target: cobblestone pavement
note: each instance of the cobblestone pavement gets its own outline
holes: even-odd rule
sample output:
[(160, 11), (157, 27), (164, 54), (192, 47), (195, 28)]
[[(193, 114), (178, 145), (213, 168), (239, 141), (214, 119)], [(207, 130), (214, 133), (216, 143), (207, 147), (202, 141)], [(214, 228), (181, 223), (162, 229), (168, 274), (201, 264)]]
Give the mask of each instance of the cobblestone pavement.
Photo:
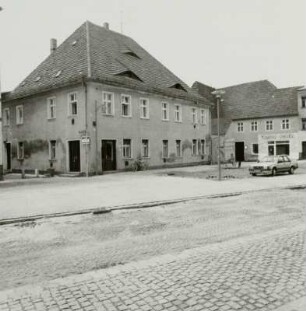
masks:
[(265, 234), (240, 238), (220, 243), (188, 250), (176, 255), (159, 256), (149, 260), (132, 263), (122, 266), (52, 281), (41, 286), (20, 288), (14, 291), (0, 292), (0, 311), (35, 310), (39, 311), (80, 310), (105, 310), (109, 311), (126, 310), (167, 310), (171, 311), (182, 310), (220, 311), (235, 310), (254, 310), (258, 311), (269, 310), (274, 310), (291, 301), (300, 299), (306, 295), (305, 284), (305, 257), (304, 240), (305, 230), (304, 225), (300, 224), (294, 228), (275, 230)]

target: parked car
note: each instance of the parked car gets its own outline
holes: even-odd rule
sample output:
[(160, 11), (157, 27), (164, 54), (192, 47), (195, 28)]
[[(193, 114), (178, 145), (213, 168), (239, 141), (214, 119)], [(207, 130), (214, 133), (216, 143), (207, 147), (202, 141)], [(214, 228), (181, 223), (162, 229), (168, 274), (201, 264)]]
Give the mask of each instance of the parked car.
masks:
[(298, 164), (296, 160), (292, 160), (286, 155), (279, 155), (275, 156), (267, 156), (262, 159), (255, 164), (251, 165), (249, 169), (250, 174), (254, 176), (261, 174), (266, 175), (270, 175), (274, 176), (278, 173), (283, 172), (288, 172), (289, 174), (293, 174), (296, 168), (297, 169), (298, 168)]

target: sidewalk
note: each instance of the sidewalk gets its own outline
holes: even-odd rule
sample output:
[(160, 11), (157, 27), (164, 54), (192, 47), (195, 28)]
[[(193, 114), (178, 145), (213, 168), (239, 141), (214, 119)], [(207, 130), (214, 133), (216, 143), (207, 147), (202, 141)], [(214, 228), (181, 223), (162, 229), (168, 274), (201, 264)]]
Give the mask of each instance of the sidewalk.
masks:
[[(218, 181), (214, 180), (157, 175), (155, 170), (135, 173), (131, 172), (99, 176), (88, 178), (71, 178), (55, 177), (51, 179), (33, 180), (26, 180), (14, 187), (0, 187), (0, 220), (5, 219), (70, 212), (84, 211), (104, 207), (124, 206), (136, 204), (142, 204), (157, 201), (167, 201), (197, 197), (267, 189), (282, 187), (287, 187), (306, 184), (304, 174), (288, 175), (282, 175), (272, 178), (268, 177)], [(197, 169), (212, 169), (211, 166), (201, 166)], [(195, 170), (198, 168), (194, 167), (188, 169)]]

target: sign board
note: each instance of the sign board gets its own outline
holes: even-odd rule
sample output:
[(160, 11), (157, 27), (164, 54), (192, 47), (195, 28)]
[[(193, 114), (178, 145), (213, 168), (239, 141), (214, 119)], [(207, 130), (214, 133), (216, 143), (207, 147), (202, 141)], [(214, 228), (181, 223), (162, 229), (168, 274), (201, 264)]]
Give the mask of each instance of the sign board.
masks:
[(82, 136), (81, 139), (82, 144), (90, 144), (90, 137), (88, 136)]

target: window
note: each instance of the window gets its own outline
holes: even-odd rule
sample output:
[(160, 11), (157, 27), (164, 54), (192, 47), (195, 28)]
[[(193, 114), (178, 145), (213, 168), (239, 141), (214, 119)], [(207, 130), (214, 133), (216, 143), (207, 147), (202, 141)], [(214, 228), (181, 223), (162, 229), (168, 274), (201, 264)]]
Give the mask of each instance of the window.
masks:
[(68, 106), (69, 112), (68, 110), (69, 116), (76, 116), (78, 113), (78, 107), (77, 98), (77, 94), (75, 91), (74, 93), (70, 93), (68, 96)]
[(306, 118), (302, 118), (302, 130), (306, 130)]
[(280, 127), (284, 130), (287, 129), (289, 129), (289, 119), (283, 119), (282, 122), (282, 126)]
[(107, 115), (114, 115), (114, 94), (109, 92), (102, 92), (102, 114)]
[(257, 132), (258, 130), (258, 122), (256, 121), (252, 121), (251, 124), (251, 131), (253, 132)]
[(203, 109), (201, 109), (200, 112), (200, 121), (202, 125), (205, 125), (206, 123), (206, 111)]
[(254, 154), (258, 154), (258, 144), (252, 144), (252, 153)]
[(8, 108), (4, 108), (3, 113), (4, 114), (3, 117), (3, 125), (5, 126), (9, 126), (10, 124), (10, 109)]
[(273, 129), (273, 121), (271, 120), (267, 120), (266, 123), (266, 131), (272, 131)]
[(288, 141), (268, 141), (268, 155), (271, 156), (277, 155), (281, 155), (285, 154), (288, 155), (290, 154), (290, 142)]
[(197, 123), (197, 112), (196, 108), (192, 108), (192, 123), (195, 124)]
[(162, 158), (168, 158), (168, 140), (163, 140), (162, 143), (163, 145), (162, 148), (163, 146), (162, 151)]
[(302, 102), (301, 108), (306, 108), (306, 96), (302, 96), (302, 100), (301, 98)]
[(16, 124), (23, 124), (23, 107), (21, 104), (20, 106), (16, 106)]
[(148, 99), (141, 98), (140, 101), (140, 117), (144, 119), (149, 119), (149, 103)]
[(52, 160), (56, 159), (56, 140), (50, 140), (49, 143), (49, 159)]
[(192, 140), (192, 154), (193, 156), (197, 155), (197, 140)]
[(122, 108), (121, 112), (122, 116), (129, 117), (131, 116), (131, 96), (127, 95), (121, 95), (121, 108)]
[(131, 158), (132, 154), (131, 156), (131, 139), (123, 139), (123, 141), (122, 154), (123, 158)]
[(176, 155), (177, 157), (181, 157), (182, 153), (181, 148), (181, 140), (176, 140)]
[(51, 97), (53, 98), (48, 98), (47, 101), (47, 117), (48, 119), (52, 119), (56, 118), (56, 101), (55, 97)]
[(205, 155), (205, 140), (200, 140), (200, 153), (201, 155)]
[(169, 107), (168, 103), (163, 102), (162, 105), (162, 120), (167, 121), (169, 120)]
[(182, 122), (182, 109), (181, 105), (175, 105), (175, 122)]
[(238, 122), (237, 124), (237, 128), (238, 132), (243, 132), (244, 131), (243, 122)]
[(22, 142), (18, 142), (17, 151), (17, 158), (20, 159), (24, 159), (24, 143)]
[(142, 157), (147, 158), (149, 157), (149, 140), (147, 139), (142, 139)]

